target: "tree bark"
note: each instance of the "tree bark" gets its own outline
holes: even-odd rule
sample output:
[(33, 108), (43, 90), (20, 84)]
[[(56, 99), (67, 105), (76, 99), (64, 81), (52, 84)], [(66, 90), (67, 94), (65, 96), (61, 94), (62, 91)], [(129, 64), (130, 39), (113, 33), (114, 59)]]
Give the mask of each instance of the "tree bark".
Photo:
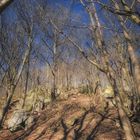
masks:
[(55, 101), (56, 99), (56, 93), (57, 88), (56, 84), (57, 86), (57, 81), (56, 77), (57, 73), (57, 59), (56, 61), (57, 49), (56, 42), (54, 42), (53, 47), (53, 61), (54, 65), (53, 70), (53, 84), (51, 96), (52, 101)]
[[(120, 16), (118, 16), (118, 18), (122, 27), (123, 27), (123, 30), (124, 36), (127, 42), (127, 50), (131, 60), (132, 64), (134, 68), (134, 76), (137, 87), (138, 93), (140, 98), (140, 67), (138, 57), (137, 57), (135, 52), (134, 47), (131, 40), (132, 40), (132, 39), (128, 32), (126, 27), (123, 22), (123, 18)], [(115, 2), (115, 7), (116, 9), (120, 9), (118, 4)]]
[(26, 98), (28, 89), (28, 85), (29, 77), (29, 71), (30, 65), (29, 58), (28, 56), (27, 64), (26, 73), (25, 86), (24, 92), (23, 103), (22, 108), (24, 108)]
[(127, 140), (136, 140), (136, 139), (133, 128), (127, 115), (123, 107), (123, 104), (121, 98), (119, 94), (119, 90), (118, 90), (116, 82), (114, 78), (111, 79), (110, 76), (108, 78), (110, 82), (110, 83), (112, 86), (114, 90), (115, 99), (118, 110), (119, 115), (121, 123), (122, 123), (123, 131), (124, 129), (125, 135)]

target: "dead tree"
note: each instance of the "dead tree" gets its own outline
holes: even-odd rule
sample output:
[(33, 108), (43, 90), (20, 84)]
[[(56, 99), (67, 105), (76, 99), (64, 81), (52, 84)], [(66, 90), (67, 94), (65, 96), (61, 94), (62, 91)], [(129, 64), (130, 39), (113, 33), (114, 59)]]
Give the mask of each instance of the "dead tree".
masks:
[(120, 4), (122, 5), (123, 9), (124, 10), (122, 10), (120, 5), (116, 1), (112, 0), (112, 4), (114, 7), (114, 9), (108, 6), (101, 2), (97, 1), (97, 3), (101, 5), (102, 7), (111, 12), (117, 15), (118, 17), (118, 19), (122, 27), (124, 36), (126, 40), (127, 44), (127, 51), (130, 57), (132, 64), (132, 66), (134, 70), (134, 78), (136, 83), (137, 89), (139, 96), (140, 99), (140, 67), (138, 57), (136, 56), (134, 44), (132, 42), (132, 38), (126, 26), (125, 25), (126, 20), (127, 22), (127, 18), (128, 18), (138, 25), (140, 25), (140, 14), (136, 11), (132, 10), (133, 6), (136, 5), (136, 1), (133, 1), (130, 8), (130, 5), (129, 7), (126, 1), (125, 0), (121, 0)]
[[(90, 16), (92, 26), (95, 31), (94, 26), (95, 24), (97, 27), (96, 31), (95, 32), (95, 37), (97, 42), (97, 46), (102, 50), (103, 60), (103, 64), (105, 65), (105, 69), (104, 73), (105, 73), (108, 79), (114, 90), (115, 98), (117, 105), (119, 114), (123, 127), (123, 128), (125, 132), (126, 138), (129, 140), (135, 140), (135, 135), (132, 127), (128, 117), (124, 109), (123, 108), (122, 100), (120, 96), (120, 91), (118, 89), (116, 80), (116, 76), (115, 76), (112, 68), (109, 64), (109, 56), (106, 50), (105, 48), (104, 50), (104, 42), (102, 33), (101, 28), (101, 27), (97, 14), (93, 1), (91, 1), (92, 3), (92, 9), (87, 9), (88, 12)], [(81, 1), (81, 2), (86, 9), (85, 5), (82, 0)]]
[[(140, 95), (140, 67), (138, 57), (136, 55), (132, 41), (132, 39), (128, 32), (128, 31), (124, 23), (123, 22), (123, 18), (120, 16), (118, 16), (120, 23), (123, 28), (123, 30), (124, 36), (127, 42), (127, 48), (131, 61), (134, 68), (134, 76), (136, 83), (138, 91), (139, 97)], [(116, 2), (114, 3), (116, 8), (116, 9), (120, 9), (118, 4)]]
[[(65, 14), (65, 10), (62, 6), (54, 15), (53, 9), (50, 9), (50, 11), (46, 11), (49, 9), (42, 9), (41, 5), (39, 8), (40, 16), (40, 18), (44, 20), (42, 22), (42, 20), (38, 23), (41, 31), (45, 34), (44, 35), (41, 40), (43, 44), (44, 47), (45, 45), (45, 51), (49, 59), (45, 57), (42, 53), (41, 56), (46, 62), (50, 68), (52, 76), (51, 96), (52, 101), (55, 101), (56, 99), (56, 95), (58, 87), (59, 80), (58, 75), (58, 63), (60, 60), (60, 56), (61, 58), (63, 48), (62, 45), (65, 44), (65, 38), (61, 38), (61, 33), (57, 32), (55, 28), (54, 28), (50, 22), (50, 19), (54, 21), (59, 27), (63, 28), (63, 25), (66, 21), (67, 23), (67, 15), (63, 19), (61, 16), (62, 13)], [(61, 20), (57, 18), (61, 17)]]
[[(6, 74), (8, 76), (3, 78), (5, 79), (3, 80), (7, 80), (8, 84), (6, 86), (6, 91), (8, 94), (7, 100), (6, 100), (4, 105), (3, 106), (0, 118), (0, 126), (4, 125), (3, 124), (4, 119), (7, 112), (8, 112), (9, 106), (12, 100), (12, 98), (15, 92), (15, 90), (17, 86), (23, 70), (26, 62), (29, 57), (30, 51), (31, 51), (33, 38), (32, 33), (33, 29), (33, 25), (32, 23), (29, 25), (26, 21), (29, 19), (27, 17), (24, 17), (24, 22), (25, 23), (27, 23), (28, 24), (24, 24), (24, 27), (22, 26), (18, 26), (21, 27), (20, 30), (24, 31), (25, 35), (26, 33), (28, 37), (27, 42), (27, 46), (25, 48), (24, 52), (21, 59), (21, 56), (19, 54), (21, 53), (20, 49), (22, 49), (16, 44), (15, 43), (14, 46), (15, 47), (11, 46), (13, 48), (16, 47), (16, 48), (14, 51), (16, 52), (12, 53), (16, 55), (12, 55), (11, 53), (5, 52), (6, 58), (4, 55), (3, 58), (4, 60), (7, 59), (6, 63), (8, 66)], [(15, 56), (19, 56), (20, 57), (20, 61), (17, 57)], [(6, 44), (2, 44), (3, 48), (4, 46)], [(12, 42), (15, 42), (15, 40), (12, 40)], [(20, 9), (21, 11), (19, 12), (22, 12), (22, 9)], [(17, 34), (19, 33), (17, 30)], [(11, 75), (9, 78), (9, 74)], [(24, 44), (21, 45), (25, 46)], [(26, 18), (27, 18), (27, 20), (25, 20)], [(23, 20), (21, 19), (20, 19), (21, 21)], [(13, 62), (10, 61), (13, 60)], [(13, 45), (13, 44), (9, 44), (12, 45)], [(12, 56), (7, 56), (10, 55)], [(12, 75), (12, 79), (11, 77)], [(16, 53), (18, 54), (15, 54)]]
[[(134, 140), (135, 138), (134, 132), (128, 117), (123, 107), (122, 101), (120, 95), (120, 90), (119, 92), (116, 80), (116, 77), (112, 68), (109, 64), (109, 56), (104, 48), (104, 43), (102, 34), (99, 21), (97, 15), (96, 10), (94, 6), (92, 4), (94, 12), (93, 13), (89, 11), (88, 10), (91, 20), (91, 24), (92, 22), (93, 27), (99, 27), (96, 30), (95, 36), (96, 38), (96, 44), (101, 51), (102, 58), (103, 66), (100, 65), (96, 60), (94, 61), (89, 58), (85, 53), (82, 48), (69, 37), (67, 37), (67, 40), (71, 42), (81, 53), (84, 57), (100, 71), (104, 73), (107, 77), (111, 85), (114, 90), (116, 103), (117, 103), (118, 111), (123, 127), (123, 128), (125, 132), (126, 138), (129, 140)], [(52, 20), (51, 22), (52, 24), (57, 31), (65, 36), (66, 36), (55, 24)], [(86, 5), (81, 1), (84, 6)], [(94, 26), (94, 22), (95, 22), (95, 26)]]
[[(122, 17), (126, 17), (127, 18), (131, 20), (129, 21), (131, 21), (135, 24), (140, 25), (140, 15), (139, 11), (133, 8), (133, 7), (139, 3), (140, 2), (138, 2), (134, 0), (132, 2), (130, 6), (129, 5), (126, 0), (120, 0), (119, 6), (120, 4), (122, 8), (118, 8), (120, 9), (116, 8), (116, 6), (114, 4), (112, 6), (108, 6), (110, 5), (104, 3), (100, 1), (97, 1), (97, 3), (103, 7), (105, 9), (109, 11), (114, 14), (118, 15)], [(113, 3), (115, 3), (113, 2), (118, 3), (112, 0)]]
[(6, 103), (5, 103), (3, 108), (2, 111), (0, 118), (0, 125), (4, 124), (3, 123), (4, 118), (7, 112), (13, 96), (14, 92), (20, 77), (25, 64), (27, 58), (29, 54), (31, 47), (30, 45), (26, 50), (24, 54), (22, 63), (21, 63), (19, 68), (15, 77), (15, 80), (11, 82), (10, 83), (7, 90), (8, 94), (8, 99), (7, 97)]

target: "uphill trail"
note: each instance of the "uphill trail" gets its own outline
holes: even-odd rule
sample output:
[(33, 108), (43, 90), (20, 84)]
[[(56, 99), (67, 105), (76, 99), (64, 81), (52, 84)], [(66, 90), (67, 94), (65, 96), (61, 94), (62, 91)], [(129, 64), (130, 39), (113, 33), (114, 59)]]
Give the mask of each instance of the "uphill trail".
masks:
[(0, 133), (0, 140), (23, 140), (21, 139), (30, 140), (125, 140), (123, 131), (120, 125), (117, 110), (115, 107), (110, 107), (106, 106), (102, 112), (98, 111), (102, 103), (98, 102), (96, 105), (92, 103), (92, 97), (87, 95), (79, 94), (78, 95), (74, 95), (70, 96), (67, 100), (56, 101), (56, 102), (49, 105), (44, 110), (37, 114), (38, 119), (37, 119), (36, 123), (27, 130), (22, 130), (12, 133), (7, 130), (1, 130)]

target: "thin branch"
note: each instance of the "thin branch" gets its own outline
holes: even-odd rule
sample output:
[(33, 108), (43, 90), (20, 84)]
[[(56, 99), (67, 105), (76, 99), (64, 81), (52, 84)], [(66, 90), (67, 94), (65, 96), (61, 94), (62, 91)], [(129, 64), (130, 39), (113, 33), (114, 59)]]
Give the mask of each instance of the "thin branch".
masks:
[(63, 36), (67, 38), (67, 40), (71, 42), (80, 52), (84, 57), (85, 58), (92, 64), (101, 71), (105, 73), (106, 72), (105, 69), (101, 68), (101, 66), (96, 62), (92, 60), (88, 57), (80, 46), (69, 37), (68, 38), (66, 34), (63, 34), (65, 33), (58, 29), (58, 28), (50, 18), (50, 21), (53, 26), (56, 30), (58, 32), (63, 35)]
[(4, 10), (5, 8), (11, 4), (14, 0), (0, 0), (0, 15)]

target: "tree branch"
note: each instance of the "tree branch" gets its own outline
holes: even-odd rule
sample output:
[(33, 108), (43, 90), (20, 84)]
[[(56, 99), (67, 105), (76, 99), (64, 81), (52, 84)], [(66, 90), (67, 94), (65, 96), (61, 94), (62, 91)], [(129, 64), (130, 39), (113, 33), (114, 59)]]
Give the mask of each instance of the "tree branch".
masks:
[(51, 19), (50, 22), (56, 30), (58, 32), (64, 36), (65, 38), (66, 36), (66, 39), (74, 45), (80, 52), (84, 57), (85, 58), (98, 69), (103, 72), (106, 73), (105, 69), (104, 69), (96, 62), (90, 59), (85, 53), (81, 47), (82, 46), (80, 46), (69, 37), (68, 37), (60, 30), (59, 29)]
[(0, 0), (0, 15), (2, 13), (4, 9), (10, 5), (14, 0)]

